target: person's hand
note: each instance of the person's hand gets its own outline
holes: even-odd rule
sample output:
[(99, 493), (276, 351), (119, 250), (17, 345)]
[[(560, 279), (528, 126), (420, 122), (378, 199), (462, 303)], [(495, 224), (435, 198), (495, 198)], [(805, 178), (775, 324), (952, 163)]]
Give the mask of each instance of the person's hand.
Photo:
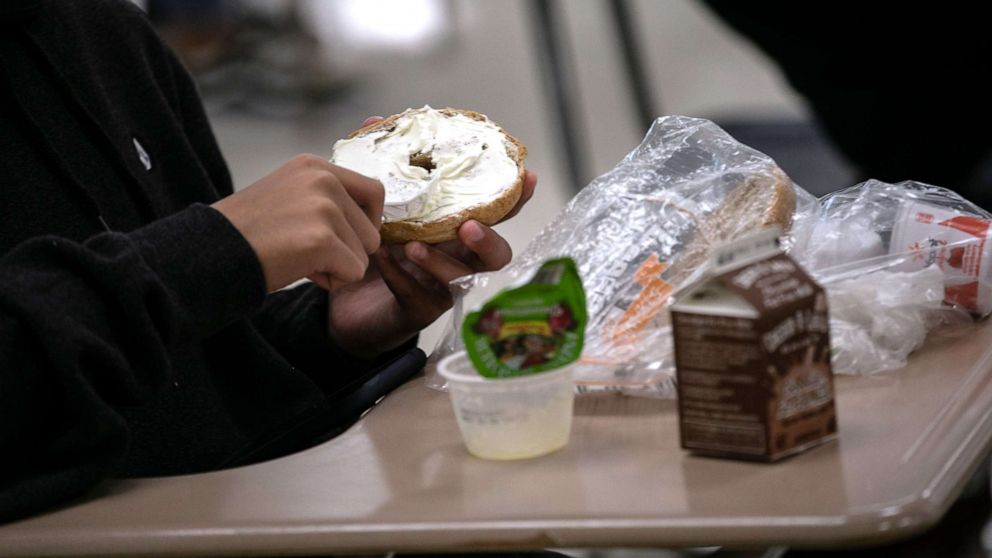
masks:
[(264, 272), (267, 288), (271, 292), (306, 276), (325, 288), (362, 280), (369, 266), (369, 258), (380, 246), (379, 229), (383, 207), (384, 191), (380, 182), (336, 166), (315, 155), (299, 155), (275, 171), (246, 188), (213, 204), (243, 235), (255, 251)]
[[(499, 269), (509, 263), (512, 253), (509, 244), (491, 228), (475, 221), (468, 221), (459, 228), (458, 239), (433, 246), (414, 241), (404, 245), (386, 244), (375, 252), (365, 280), (345, 286), (332, 292), (329, 307), (329, 331), (336, 343), (352, 354), (369, 357), (401, 345), (451, 307), (452, 299), (448, 286), (449, 281), (468, 274)], [(532, 175), (531, 185), (536, 182), (536, 177)]]
[[(331, 293), (328, 325), (331, 336), (341, 347), (356, 355), (368, 357), (399, 346), (436, 319), (453, 305), (448, 283), (453, 279), (476, 272), (498, 270), (510, 262), (512, 251), (507, 241), (486, 225), (470, 220), (459, 227), (457, 239), (435, 245), (415, 241), (400, 245), (383, 245), (374, 254), (368, 272), (362, 281), (344, 286)], [(514, 216), (533, 195), (537, 181), (536, 174), (527, 170), (520, 199), (504, 220)], [(365, 120), (364, 126), (373, 123), (379, 119), (375, 117)]]

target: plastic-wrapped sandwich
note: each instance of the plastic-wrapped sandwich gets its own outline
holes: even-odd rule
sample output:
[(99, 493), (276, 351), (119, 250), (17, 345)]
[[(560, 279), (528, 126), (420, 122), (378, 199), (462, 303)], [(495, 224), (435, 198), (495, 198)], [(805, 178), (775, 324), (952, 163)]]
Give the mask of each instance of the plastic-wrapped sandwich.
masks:
[[(587, 297), (588, 321), (584, 352), (572, 375), (581, 391), (610, 390), (655, 397), (674, 397), (674, 367), (667, 309), (674, 293), (701, 275), (714, 246), (774, 224), (786, 231), (803, 223), (816, 202), (811, 195), (796, 187), (771, 158), (740, 143), (708, 120), (673, 116), (658, 119), (640, 145), (611, 170), (586, 186), (502, 272), (476, 274), (453, 282), (457, 302), (452, 324), (428, 364), (428, 370), (440, 358), (461, 348), (456, 331), (462, 315), (501, 287), (516, 280), (550, 258), (570, 256), (578, 265)], [(438, 388), (444, 383), (436, 375), (429, 375), (428, 382)]]

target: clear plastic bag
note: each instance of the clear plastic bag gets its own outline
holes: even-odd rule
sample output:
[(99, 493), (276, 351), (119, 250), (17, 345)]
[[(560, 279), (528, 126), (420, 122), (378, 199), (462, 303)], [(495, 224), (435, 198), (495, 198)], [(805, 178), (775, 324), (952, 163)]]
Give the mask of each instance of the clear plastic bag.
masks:
[(456, 305), (445, 333), (428, 362), (428, 384), (441, 389), (444, 380), (435, 372), (437, 361), (461, 348), (459, 327), (464, 314), (548, 259), (565, 256), (575, 259), (586, 291), (589, 318), (585, 348), (573, 376), (580, 391), (609, 390), (655, 397), (674, 397), (671, 338), (666, 309), (674, 292), (698, 278), (706, 265), (709, 247), (773, 223), (787, 227), (793, 221), (801, 226), (813, 212), (816, 198), (794, 186), (769, 157), (740, 143), (708, 120), (672, 116), (657, 119), (640, 145), (611, 170), (585, 187), (509, 266), (498, 272), (471, 275), (452, 282)]
[(922, 344), (929, 330), (940, 324), (965, 322), (992, 312), (992, 244), (987, 237), (992, 215), (948, 189), (908, 181), (894, 184), (872, 180), (822, 197), (804, 230), (798, 234), (791, 255), (804, 266), (826, 287), (830, 306), (834, 373), (867, 374), (904, 366), (908, 355)]
[(832, 282), (826, 285), (829, 300), (832, 367), (835, 373), (850, 374), (869, 374), (901, 367), (910, 353), (922, 345), (930, 329), (940, 322), (941, 316), (946, 310), (943, 304), (943, 274), (937, 266), (930, 266), (922, 270), (914, 272), (873, 271), (861, 276)]

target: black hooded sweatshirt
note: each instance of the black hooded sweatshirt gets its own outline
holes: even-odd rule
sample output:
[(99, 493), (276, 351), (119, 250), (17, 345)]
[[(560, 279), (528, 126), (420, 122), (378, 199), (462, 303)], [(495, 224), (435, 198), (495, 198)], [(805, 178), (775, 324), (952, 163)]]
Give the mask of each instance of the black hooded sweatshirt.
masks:
[(355, 360), (326, 341), (327, 294), (311, 285), (267, 296), (260, 264), (247, 241), (210, 203), (232, 192), (231, 180), (190, 77), (150, 27), (144, 14), (123, 0), (5, 0), (0, 10), (0, 522), (32, 513), (84, 492), (107, 477), (189, 473), (249, 462), (298, 449), (325, 431), (353, 419), (367, 401), (421, 368), (424, 355), (408, 345), (373, 362)]

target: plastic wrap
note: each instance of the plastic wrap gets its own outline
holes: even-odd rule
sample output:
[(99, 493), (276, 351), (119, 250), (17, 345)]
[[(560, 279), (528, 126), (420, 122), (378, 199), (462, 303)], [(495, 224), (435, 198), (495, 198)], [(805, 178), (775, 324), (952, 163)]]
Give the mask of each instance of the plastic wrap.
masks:
[(585, 349), (573, 375), (580, 391), (611, 390), (656, 397), (674, 397), (671, 338), (665, 310), (673, 293), (702, 274), (710, 246), (756, 230), (767, 224), (805, 224), (815, 208), (815, 197), (795, 187), (769, 157), (740, 143), (710, 121), (673, 116), (657, 119), (640, 145), (616, 166), (583, 189), (509, 266), (498, 272), (471, 275), (452, 282), (455, 304), (450, 323), (428, 363), (428, 384), (440, 388), (444, 382), (435, 372), (437, 361), (462, 347), (458, 328), (465, 310), (475, 307), (549, 258), (568, 256), (577, 262), (586, 292), (589, 318)]
[(992, 215), (949, 190), (916, 182), (887, 183), (871, 180), (822, 197), (806, 227), (798, 234), (791, 255), (804, 266), (827, 288), (830, 307), (833, 366), (836, 373), (867, 374), (904, 366), (907, 355), (920, 346), (931, 328), (941, 324), (969, 321), (992, 312), (992, 247), (987, 238)]
[(943, 309), (943, 274), (937, 266), (930, 266), (922, 270), (911, 272), (874, 271), (858, 277), (833, 282), (827, 286), (830, 313), (831, 359), (834, 373), (867, 374), (884, 371), (903, 366), (908, 355), (922, 345), (930, 329), (939, 322)]

